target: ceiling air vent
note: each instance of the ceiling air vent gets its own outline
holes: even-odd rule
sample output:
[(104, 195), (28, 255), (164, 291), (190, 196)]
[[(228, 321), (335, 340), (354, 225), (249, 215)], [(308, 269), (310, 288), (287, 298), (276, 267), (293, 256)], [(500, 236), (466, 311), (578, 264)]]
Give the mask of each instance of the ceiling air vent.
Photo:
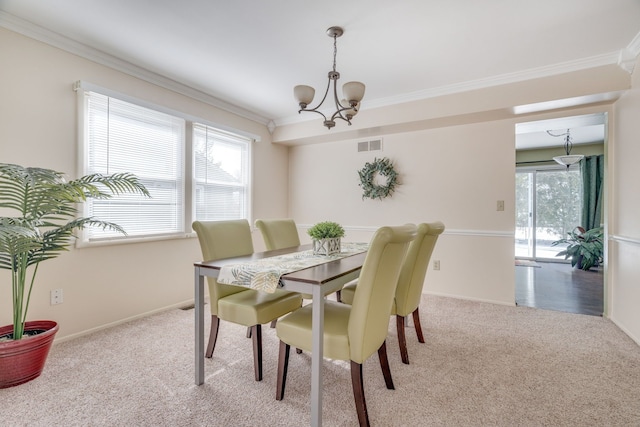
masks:
[(369, 149), (369, 145), (368, 141), (363, 141), (365, 142), (358, 142), (358, 152), (362, 152), (370, 150)]

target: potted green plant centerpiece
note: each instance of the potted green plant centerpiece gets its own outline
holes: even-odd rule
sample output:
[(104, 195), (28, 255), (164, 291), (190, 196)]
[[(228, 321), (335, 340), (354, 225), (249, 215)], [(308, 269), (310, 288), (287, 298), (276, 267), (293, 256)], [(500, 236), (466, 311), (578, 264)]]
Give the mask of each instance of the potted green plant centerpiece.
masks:
[(602, 262), (603, 252), (603, 231), (602, 227), (586, 230), (582, 227), (578, 226), (568, 233), (568, 237), (553, 242), (551, 246), (556, 246), (560, 244), (568, 244), (565, 250), (558, 253), (557, 256), (564, 256), (566, 259), (571, 258), (571, 265), (584, 270), (588, 270), (592, 267)]
[(13, 325), (0, 327), (0, 388), (15, 386), (36, 378), (41, 373), (58, 326), (54, 321), (26, 321), (31, 295), (39, 263), (56, 257), (69, 248), (75, 237), (73, 232), (86, 227), (95, 226), (124, 233), (123, 229), (116, 224), (89, 217), (78, 217), (78, 204), (91, 198), (102, 199), (128, 192), (136, 192), (149, 197), (148, 191), (136, 176), (128, 173), (108, 175), (92, 174), (73, 180), (66, 180), (64, 174), (49, 169), (25, 167), (13, 164), (0, 163), (0, 213), (13, 216), (0, 216), (0, 269), (10, 270)]
[(345, 232), (343, 227), (339, 223), (328, 221), (320, 222), (311, 227), (307, 232), (312, 239), (313, 249), (314, 254), (329, 255), (341, 252), (341, 238), (344, 237)]

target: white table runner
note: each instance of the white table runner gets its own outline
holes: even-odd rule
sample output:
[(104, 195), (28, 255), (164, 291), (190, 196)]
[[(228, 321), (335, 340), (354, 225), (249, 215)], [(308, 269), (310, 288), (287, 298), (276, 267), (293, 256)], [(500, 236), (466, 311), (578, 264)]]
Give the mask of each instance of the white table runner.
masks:
[(364, 252), (368, 250), (368, 243), (341, 243), (341, 252), (331, 255), (314, 255), (312, 250), (298, 252), (261, 259), (254, 262), (227, 265), (222, 267), (217, 279), (218, 283), (245, 286), (254, 289), (272, 293), (278, 288), (282, 275)]

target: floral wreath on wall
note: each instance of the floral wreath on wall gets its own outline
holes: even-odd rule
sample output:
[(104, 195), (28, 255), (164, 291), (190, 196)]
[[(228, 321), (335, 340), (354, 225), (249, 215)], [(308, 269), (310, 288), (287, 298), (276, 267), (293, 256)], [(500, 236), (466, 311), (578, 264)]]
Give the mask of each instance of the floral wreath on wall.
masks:
[[(363, 190), (362, 198), (381, 199), (392, 195), (395, 188), (399, 184), (397, 180), (398, 174), (395, 170), (390, 159), (386, 158), (376, 159), (371, 163), (367, 162), (363, 168), (358, 171), (360, 179), (360, 185)], [(386, 184), (381, 185), (375, 184), (375, 179), (376, 173), (386, 177)]]

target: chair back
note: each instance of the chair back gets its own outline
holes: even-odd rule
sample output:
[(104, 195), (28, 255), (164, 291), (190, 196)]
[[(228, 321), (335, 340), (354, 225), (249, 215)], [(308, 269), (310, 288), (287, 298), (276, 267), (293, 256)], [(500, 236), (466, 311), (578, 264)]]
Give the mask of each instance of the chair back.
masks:
[[(197, 221), (193, 222), (192, 226), (198, 237), (204, 261), (249, 255), (254, 252), (252, 237), (249, 222), (245, 219), (239, 220), (217, 221)], [(239, 286), (220, 284), (213, 278), (207, 276), (209, 288), (211, 313), (217, 316), (217, 301), (225, 296), (247, 290)]]
[(297, 228), (293, 219), (257, 219), (255, 225), (261, 232), (267, 250), (273, 250), (297, 246), (299, 246), (300, 242)]
[(444, 231), (445, 227), (443, 223), (438, 221), (430, 223), (422, 223), (417, 226), (417, 234), (415, 239), (411, 242), (404, 262), (400, 272), (395, 298), (396, 308), (396, 314), (403, 316), (409, 315), (419, 306), (420, 302), (425, 278), (430, 259), (439, 236)]
[(348, 327), (349, 343), (352, 361), (362, 363), (372, 354), (378, 350), (387, 337), (390, 313), (398, 281), (401, 266), (409, 244), (416, 237), (416, 225), (407, 224), (402, 226), (382, 227), (378, 229), (371, 240), (365, 261), (361, 270), (359, 281), (354, 295)]

